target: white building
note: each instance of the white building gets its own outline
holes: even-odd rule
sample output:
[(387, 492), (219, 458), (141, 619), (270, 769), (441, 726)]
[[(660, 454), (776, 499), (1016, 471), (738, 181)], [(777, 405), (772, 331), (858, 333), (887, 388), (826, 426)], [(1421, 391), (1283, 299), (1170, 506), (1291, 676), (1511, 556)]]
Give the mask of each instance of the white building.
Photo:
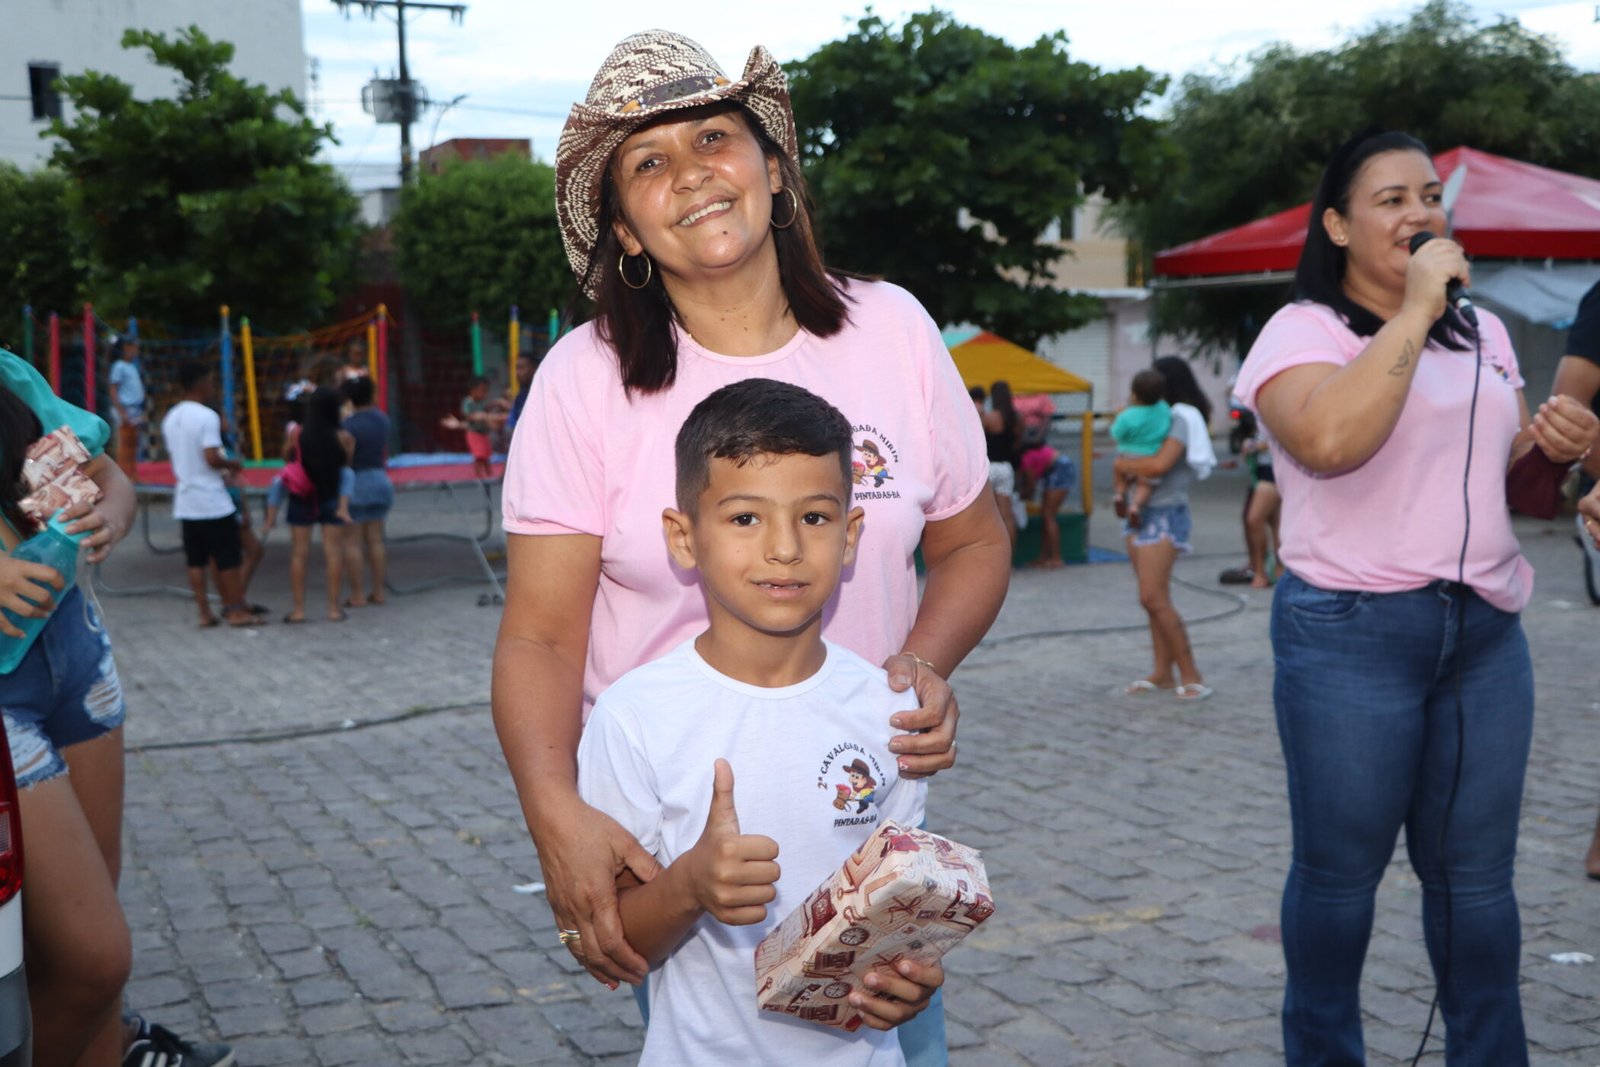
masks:
[[(1095, 410), (1105, 412), (1119, 409), (1126, 404), (1133, 376), (1150, 365), (1157, 355), (1193, 355), (1177, 338), (1162, 338), (1159, 348), (1149, 332), (1152, 293), (1130, 275), (1129, 244), (1107, 216), (1108, 202), (1098, 194), (1091, 194), (1075, 211), (1068, 230), (1063, 224), (1044, 236), (1058, 243), (1063, 255), (1051, 267), (1055, 287), (1104, 299), (1104, 316), (1071, 332), (1042, 338), (1036, 347), (1037, 354), (1093, 383)], [(1227, 381), (1234, 368), (1230, 359), (1210, 358), (1190, 362), (1200, 387), (1213, 404), (1212, 432), (1225, 429), (1229, 399)]]
[(39, 137), (51, 116), (72, 117), (70, 104), (50, 87), (56, 77), (94, 70), (112, 74), (128, 83), (138, 99), (171, 95), (175, 85), (173, 72), (154, 66), (143, 49), (124, 50), (120, 43), (126, 29), (151, 29), (172, 35), (193, 24), (214, 40), (225, 40), (236, 46), (231, 70), (243, 79), (277, 89), (286, 88), (305, 100), (306, 65), (300, 0), (5, 0), (0, 9), (5, 26), (0, 31), (0, 159), (29, 169), (48, 160), (55, 140)]

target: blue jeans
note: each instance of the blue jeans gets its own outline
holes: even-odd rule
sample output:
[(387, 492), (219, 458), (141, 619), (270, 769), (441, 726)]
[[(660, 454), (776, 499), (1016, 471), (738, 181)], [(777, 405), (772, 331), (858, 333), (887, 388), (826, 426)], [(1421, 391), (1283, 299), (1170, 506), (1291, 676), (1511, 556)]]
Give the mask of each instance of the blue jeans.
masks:
[(3, 719), (18, 787), (24, 789), (68, 772), (62, 749), (105, 735), (123, 724), (126, 708), (108, 637), (98, 611), (75, 584), (61, 595), (55, 611), (14, 671), (0, 676), (0, 715)]
[[(1446, 1063), (1452, 1067), (1515, 1067), (1528, 1063), (1518, 984), (1520, 922), (1512, 882), (1518, 820), (1533, 722), (1532, 667), (1519, 616), (1496, 609), (1471, 591), (1444, 581), (1396, 595), (1322, 590), (1287, 573), (1278, 583), (1272, 610), (1276, 716), (1286, 764), (1293, 833), (1293, 857), (1282, 900), (1283, 945), (1288, 975), (1282, 1016), (1288, 1067), (1344, 1067), (1365, 1064), (1358, 988), (1374, 915), (1374, 895), (1404, 824), (1409, 859), (1423, 886), (1423, 927), (1447, 1033)], [(1445, 811), (1456, 770), (1460, 744), (1460, 785), (1446, 826)], [(1457, 726), (1456, 671), (1460, 664), (1462, 735)], [(1464, 632), (1457, 648), (1457, 621), (1464, 612)]]

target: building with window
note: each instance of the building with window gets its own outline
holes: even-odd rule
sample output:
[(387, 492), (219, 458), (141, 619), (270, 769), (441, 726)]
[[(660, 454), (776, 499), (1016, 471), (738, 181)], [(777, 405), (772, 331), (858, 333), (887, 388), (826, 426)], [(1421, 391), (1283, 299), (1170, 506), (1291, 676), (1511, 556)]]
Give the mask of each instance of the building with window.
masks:
[(229, 41), (236, 47), (232, 70), (240, 77), (275, 89), (286, 88), (305, 99), (306, 65), (300, 0), (10, 0), (3, 6), (4, 32), (0, 32), (0, 159), (29, 169), (47, 161), (53, 148), (54, 140), (40, 136), (52, 117), (71, 118), (71, 105), (62, 98), (55, 84), (58, 77), (94, 70), (112, 74), (130, 84), (136, 96), (147, 99), (172, 93), (173, 73), (154, 66), (143, 50), (123, 50), (120, 39), (129, 28), (159, 30), (171, 35), (193, 24), (213, 39)]

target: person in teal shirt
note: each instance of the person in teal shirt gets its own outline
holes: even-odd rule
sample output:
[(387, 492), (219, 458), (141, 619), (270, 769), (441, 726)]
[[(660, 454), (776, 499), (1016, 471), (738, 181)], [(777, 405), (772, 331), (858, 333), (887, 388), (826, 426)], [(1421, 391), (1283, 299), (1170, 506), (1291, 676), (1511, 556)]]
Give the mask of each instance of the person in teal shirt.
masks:
[[(1128, 405), (1113, 421), (1110, 432), (1118, 447), (1118, 456), (1146, 457), (1155, 455), (1168, 437), (1172, 423), (1171, 408), (1163, 398), (1166, 385), (1164, 375), (1153, 369), (1145, 369), (1134, 376)], [(1141, 513), (1158, 480), (1142, 480), (1135, 477), (1116, 478), (1115, 514), (1126, 519), (1130, 528), (1137, 529), (1141, 524)]]
[[(27, 969), (37, 1063), (118, 1063), (132, 1050), (168, 1054), (168, 1061), (205, 1067), (234, 1062), (225, 1045), (196, 1046), (137, 1017), (121, 1017), (122, 993), (131, 964), (131, 938), (117, 894), (124, 782), (123, 729), (125, 706), (108, 635), (96, 604), (74, 585), (76, 576), (12, 558), (11, 553), (35, 529), (19, 508), (23, 452), (35, 439), (62, 426), (72, 429), (91, 456), (83, 471), (103, 489), (99, 503), (75, 505), (65, 513), (69, 532), (81, 535), (88, 562), (100, 562), (131, 528), (137, 506), (132, 483), (104, 451), (111, 432), (102, 418), (62, 401), (27, 361), (0, 348), (0, 584), (0, 605), (21, 616), (50, 618), (15, 669), (0, 676), (0, 709), (17, 783), (28, 862), (24, 885), (24, 930), (30, 965)], [(19, 639), (20, 632), (0, 615), (0, 643)]]

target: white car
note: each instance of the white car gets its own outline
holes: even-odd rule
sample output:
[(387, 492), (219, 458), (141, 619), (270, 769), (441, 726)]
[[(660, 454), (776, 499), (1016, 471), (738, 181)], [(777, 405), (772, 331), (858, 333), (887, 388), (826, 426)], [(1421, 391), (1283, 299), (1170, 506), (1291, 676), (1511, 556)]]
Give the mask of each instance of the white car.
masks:
[(21, 888), (23, 869), (21, 822), (17, 791), (2, 721), (0, 724), (0, 1067), (32, 1067), (32, 1036), (27, 986), (23, 963), (23, 941)]

